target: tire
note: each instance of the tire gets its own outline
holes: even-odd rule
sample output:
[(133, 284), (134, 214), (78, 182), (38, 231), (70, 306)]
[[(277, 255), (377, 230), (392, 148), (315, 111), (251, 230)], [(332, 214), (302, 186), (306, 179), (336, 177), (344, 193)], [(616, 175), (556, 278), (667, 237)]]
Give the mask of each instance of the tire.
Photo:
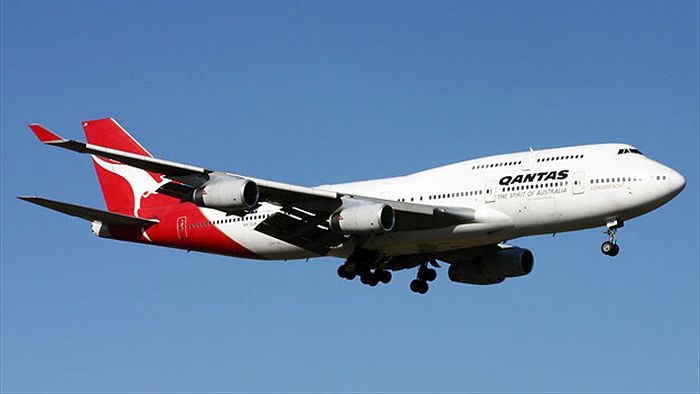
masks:
[(615, 244), (614, 243), (613, 248), (610, 252), (609, 255), (613, 257), (618, 255), (620, 251), (620, 249), (619, 245)]
[(424, 281), (420, 281), (420, 287), (418, 293), (422, 294), (426, 294), (428, 292), (429, 288), (428, 282)]
[(422, 281), (427, 281), (426, 275), (427, 277), (428, 273), (427, 275), (428, 268), (421, 266), (418, 270), (417, 275), (417, 279), (421, 280)]
[(612, 251), (614, 250), (616, 245), (609, 241), (605, 241), (601, 246), (601, 252), (606, 255), (611, 255)]
[(415, 279), (410, 282), (410, 287), (411, 291), (415, 293), (419, 293), (419, 289), (420, 291), (422, 281), (418, 279)]
[(377, 274), (379, 281), (383, 283), (383, 284), (387, 284), (391, 281), (392, 277), (392, 273), (390, 271), (386, 270), (382, 270), (377, 273), (376, 271), (375, 274)]
[(367, 271), (363, 272), (360, 277), (362, 283), (366, 285), (372, 286), (376, 286), (377, 285), (379, 281), (376, 275), (371, 271), (367, 270)]
[(427, 269), (426, 269), (423, 276), (424, 276), (424, 280), (430, 282), (430, 281), (434, 281), (437, 277), (437, 272), (435, 269), (429, 268)]
[(362, 284), (368, 285), (370, 280), (370, 277), (371, 273), (362, 273), (360, 276), (360, 280)]
[(339, 277), (344, 279), (348, 279), (348, 275), (347, 274), (345, 265), (338, 266), (337, 273)]

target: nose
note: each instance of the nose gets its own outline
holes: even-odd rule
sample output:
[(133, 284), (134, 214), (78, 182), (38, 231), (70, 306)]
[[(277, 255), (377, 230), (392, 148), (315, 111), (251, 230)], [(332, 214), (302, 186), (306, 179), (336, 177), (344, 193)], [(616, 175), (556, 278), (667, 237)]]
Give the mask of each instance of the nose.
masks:
[(681, 192), (685, 188), (686, 182), (685, 178), (681, 174), (674, 170), (671, 170), (669, 176), (669, 185), (671, 189), (674, 196)]

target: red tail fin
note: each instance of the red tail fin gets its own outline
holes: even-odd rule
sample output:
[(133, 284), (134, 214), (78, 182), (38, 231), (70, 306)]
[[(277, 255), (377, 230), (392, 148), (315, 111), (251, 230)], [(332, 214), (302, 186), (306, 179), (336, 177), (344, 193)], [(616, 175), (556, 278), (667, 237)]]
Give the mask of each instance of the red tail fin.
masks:
[(113, 118), (105, 118), (96, 120), (84, 121), (83, 126), (87, 140), (89, 144), (101, 146), (141, 155), (153, 157), (152, 155), (122, 127)]
[[(142, 201), (157, 189), (162, 181), (159, 175), (106, 159), (93, 156), (93, 160), (106, 204), (109, 211), (139, 217), (139, 211), (142, 207)], [(84, 121), (83, 126), (88, 144), (100, 146), (146, 156), (153, 156), (112, 118)]]

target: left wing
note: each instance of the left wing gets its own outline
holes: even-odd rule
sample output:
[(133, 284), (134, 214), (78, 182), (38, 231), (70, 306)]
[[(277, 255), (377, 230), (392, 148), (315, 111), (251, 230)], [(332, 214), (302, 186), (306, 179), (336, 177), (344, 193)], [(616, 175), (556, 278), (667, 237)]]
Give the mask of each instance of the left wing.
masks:
[(174, 162), (63, 138), (40, 125), (34, 123), (29, 126), (38, 139), (45, 144), (55, 146), (84, 154), (95, 155), (148, 171), (160, 174), (173, 181), (159, 188), (158, 192), (181, 198), (210, 181), (214, 177), (226, 176), (235, 179), (246, 179), (256, 183), (259, 191), (259, 200), (282, 207), (280, 212), (268, 218), (256, 227), (257, 231), (320, 254), (326, 254), (331, 248), (340, 244), (352, 236), (331, 231), (328, 225), (328, 218), (350, 200), (362, 203), (381, 203), (392, 207), (395, 213), (395, 222), (394, 231), (406, 231), (439, 228), (457, 224), (480, 223), (486, 220), (491, 222), (491, 217), (487, 215), (480, 218), (478, 212), (470, 208), (451, 208), (387, 200), (289, 184), (217, 171), (211, 169)]
[[(28, 126), (42, 143), (70, 150), (84, 154), (90, 154), (120, 162), (134, 167), (164, 175), (166, 177), (194, 188), (201, 186), (209, 180), (209, 174), (216, 172), (210, 169), (169, 161), (122, 151), (101, 146), (93, 145), (80, 141), (65, 139), (38, 124), (34, 123)], [(334, 192), (249, 177), (244, 177), (228, 173), (224, 173), (229, 176), (250, 179), (258, 185), (263, 200), (277, 205), (292, 204), (302, 204), (314, 203), (323, 206), (326, 202), (330, 207), (338, 198), (338, 194)]]

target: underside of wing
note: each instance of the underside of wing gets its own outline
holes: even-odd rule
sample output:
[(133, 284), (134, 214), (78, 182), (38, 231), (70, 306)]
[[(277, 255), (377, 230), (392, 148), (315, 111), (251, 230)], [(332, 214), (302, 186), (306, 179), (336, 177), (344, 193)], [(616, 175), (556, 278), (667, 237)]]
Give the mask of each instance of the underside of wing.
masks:
[(302, 210), (294, 207), (283, 207), (281, 211), (271, 216), (257, 226), (254, 230), (296, 246), (313, 252), (319, 255), (327, 255), (331, 249), (340, 245), (352, 237), (348, 234), (344, 234), (332, 231), (328, 225), (328, 216), (322, 213), (314, 213)]

